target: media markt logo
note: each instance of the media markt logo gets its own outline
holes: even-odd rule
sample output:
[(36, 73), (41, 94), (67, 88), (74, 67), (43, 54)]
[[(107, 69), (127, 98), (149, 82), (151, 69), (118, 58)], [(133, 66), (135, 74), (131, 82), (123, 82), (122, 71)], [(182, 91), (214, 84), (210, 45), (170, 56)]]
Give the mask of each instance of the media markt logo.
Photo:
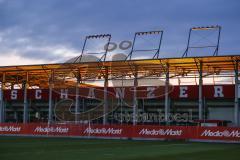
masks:
[(0, 131), (3, 132), (20, 132), (21, 131), (21, 127), (7, 126), (1, 127), (0, 125)]
[(91, 134), (107, 134), (114, 135), (118, 135), (122, 134), (122, 129), (107, 128), (94, 128), (94, 129), (90, 127), (89, 127), (85, 129), (84, 133)]
[(228, 131), (230, 130), (218, 131), (220, 130), (214, 131), (208, 130), (204, 130), (201, 135), (203, 137), (227, 137), (236, 138), (240, 138), (240, 131), (238, 130)]
[(69, 129), (70, 128), (56, 127), (43, 127), (39, 126), (35, 128), (34, 132), (43, 133), (68, 133)]
[(164, 136), (181, 136), (183, 132), (181, 131), (183, 130), (179, 130), (167, 129), (166, 130), (162, 129), (157, 130), (155, 129), (150, 130), (148, 129), (142, 129), (139, 133), (139, 135), (144, 135), (159, 136), (157, 135)]

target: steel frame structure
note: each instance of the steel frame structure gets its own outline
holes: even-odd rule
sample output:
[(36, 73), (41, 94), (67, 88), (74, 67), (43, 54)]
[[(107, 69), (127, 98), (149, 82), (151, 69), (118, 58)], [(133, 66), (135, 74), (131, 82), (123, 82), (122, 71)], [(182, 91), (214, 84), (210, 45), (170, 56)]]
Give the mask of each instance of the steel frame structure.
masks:
[[(132, 56), (134, 52), (146, 52), (148, 51), (155, 52), (153, 57), (151, 58), (154, 59), (158, 59), (159, 57), (160, 50), (162, 42), (163, 32), (162, 30), (156, 30), (158, 31), (154, 31), (140, 32), (136, 32), (134, 36), (133, 41), (132, 47), (130, 53), (127, 55), (126, 60), (132, 60)], [(157, 48), (153, 47), (155, 48), (145, 50), (137, 49), (136, 50), (135, 46), (137, 40), (137, 36), (138, 38), (142, 36), (147, 36), (149, 35), (159, 35), (159, 40)]]
[[(219, 45), (221, 32), (221, 26), (217, 25), (215, 26), (200, 27), (196, 27), (190, 28), (188, 36), (187, 47), (183, 55), (181, 56), (184, 57), (188, 57), (188, 53), (189, 49), (193, 49), (193, 48), (197, 49), (198, 47), (198, 49), (203, 48), (215, 48), (213, 55), (214, 56), (218, 56)], [(217, 39), (216, 39), (217, 41), (215, 45), (208, 45), (192, 46), (190, 45), (193, 30), (194, 31), (205, 31), (208, 30), (217, 30), (218, 32)]]

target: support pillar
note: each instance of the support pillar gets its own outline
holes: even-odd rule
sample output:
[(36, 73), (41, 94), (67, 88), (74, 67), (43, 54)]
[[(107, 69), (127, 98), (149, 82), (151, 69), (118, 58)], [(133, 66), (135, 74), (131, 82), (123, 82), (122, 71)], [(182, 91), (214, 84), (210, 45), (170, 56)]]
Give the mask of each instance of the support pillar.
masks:
[(138, 103), (137, 98), (137, 93), (138, 79), (138, 70), (137, 66), (135, 66), (134, 79), (134, 85), (133, 100), (133, 125), (136, 125), (137, 123), (137, 115), (138, 113), (137, 114), (138, 105), (137, 107)]
[(5, 73), (3, 73), (2, 78), (1, 86), (0, 95), (0, 123), (3, 123), (5, 120), (5, 116), (4, 101), (4, 96), (5, 82)]
[(108, 108), (108, 99), (107, 94), (108, 94), (107, 90), (108, 86), (108, 69), (106, 66), (105, 70), (104, 83), (104, 101), (103, 116), (103, 125), (107, 124), (107, 120)]
[(29, 111), (27, 97), (28, 82), (28, 71), (26, 74), (26, 79), (23, 83), (24, 97), (24, 103), (23, 101), (24, 106), (23, 119), (23, 123), (28, 123), (29, 121)]
[(53, 109), (52, 104), (52, 95), (53, 85), (54, 73), (55, 72), (51, 71), (49, 81), (49, 102), (48, 117), (48, 124), (51, 124), (52, 122), (52, 107)]
[(200, 62), (199, 71), (199, 98), (198, 102), (199, 108), (199, 120), (202, 120), (203, 118), (203, 105), (202, 90), (203, 81), (202, 76), (202, 62)]
[(238, 69), (238, 60), (235, 65), (235, 91), (234, 106), (234, 122), (236, 126), (239, 126), (239, 104), (238, 95), (239, 97), (238, 92), (238, 83), (239, 85), (238, 72), (239, 72)]
[(75, 105), (75, 123), (78, 123), (79, 122), (79, 118), (80, 114), (79, 116), (80, 112), (79, 104), (79, 100), (80, 94), (79, 96), (80, 92), (80, 88), (79, 90), (81, 78), (80, 75), (80, 71), (78, 71), (77, 82), (76, 86), (76, 90)]
[(165, 87), (165, 121), (167, 125), (169, 122), (169, 109), (170, 111), (169, 106), (169, 64), (167, 64), (166, 68), (166, 72)]

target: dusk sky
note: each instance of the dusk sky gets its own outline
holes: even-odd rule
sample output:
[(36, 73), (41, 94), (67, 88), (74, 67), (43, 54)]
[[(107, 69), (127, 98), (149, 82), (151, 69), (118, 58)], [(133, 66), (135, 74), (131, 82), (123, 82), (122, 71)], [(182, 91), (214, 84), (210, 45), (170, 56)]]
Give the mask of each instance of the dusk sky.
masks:
[[(240, 52), (240, 0), (203, 0), (199, 1), (189, 0), (120, 0), (25, 0), (0, 0), (0, 66), (8, 65), (64, 62), (73, 57), (80, 55), (85, 36), (95, 34), (109, 33), (112, 34), (112, 41), (118, 43), (124, 40), (132, 41), (135, 32), (140, 31), (164, 30), (163, 38), (160, 57), (181, 57), (186, 47), (189, 28), (196, 26), (201, 26), (218, 25), (222, 26), (219, 55), (238, 55)], [(210, 36), (210, 41), (213, 42)]]

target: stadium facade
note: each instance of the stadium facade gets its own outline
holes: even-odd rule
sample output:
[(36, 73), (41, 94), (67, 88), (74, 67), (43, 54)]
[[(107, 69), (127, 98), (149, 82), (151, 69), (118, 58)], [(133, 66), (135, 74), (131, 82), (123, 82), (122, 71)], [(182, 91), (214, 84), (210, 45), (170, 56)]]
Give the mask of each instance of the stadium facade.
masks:
[[(105, 124), (109, 123), (146, 124), (163, 124), (167, 122), (189, 125), (196, 120), (219, 120), (224, 121), (230, 125), (239, 125), (239, 98), (238, 73), (238, 60), (240, 56), (217, 56), (212, 57), (175, 58), (167, 59), (143, 60), (132, 61), (130, 66), (128, 61), (104, 62), (100, 67), (103, 71), (99, 71), (99, 63), (88, 62), (81, 64), (72, 63), (68, 64), (53, 64), (39, 65), (19, 66), (1, 67), (2, 77), (2, 84), (1, 122), (22, 122), (26, 123), (31, 122), (69, 122), (82, 123), (90, 120), (92, 123)], [(102, 72), (108, 75), (103, 75), (105, 83), (111, 79), (114, 85), (102, 87), (83, 84), (82, 80), (77, 82), (68, 76), (74, 72), (81, 74), (82, 79), (87, 73), (95, 74), (98, 80), (99, 73)], [(182, 75), (179, 71), (189, 72), (185, 77), (194, 77), (196, 81), (197, 85), (175, 85), (170, 83), (172, 79)], [(232, 80), (227, 83), (204, 84), (204, 81), (209, 82), (208, 77), (214, 77), (232, 78)], [(148, 84), (145, 86), (138, 86), (142, 79), (147, 82), (152, 78), (153, 84), (159, 82), (158, 86)], [(121, 72), (127, 73), (126, 80), (122, 80)], [(132, 64), (138, 71), (132, 73)], [(125, 84), (120, 86), (119, 81)], [(121, 75), (118, 79), (113, 77)], [(167, 67), (168, 71), (162, 70)], [(216, 76), (214, 70), (218, 72)], [(14, 84), (18, 80), (18, 85)]]

